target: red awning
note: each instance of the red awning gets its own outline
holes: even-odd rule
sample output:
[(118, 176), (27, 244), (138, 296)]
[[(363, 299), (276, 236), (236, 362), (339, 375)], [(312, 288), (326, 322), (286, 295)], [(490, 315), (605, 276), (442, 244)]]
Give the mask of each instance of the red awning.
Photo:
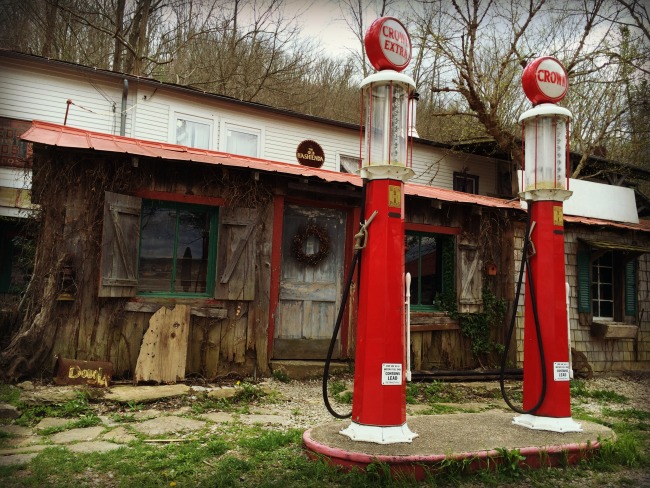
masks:
[[(314, 177), (329, 182), (338, 182), (361, 186), (363, 181), (357, 175), (308, 167), (300, 165), (266, 160), (214, 151), (102, 133), (40, 121), (33, 121), (31, 128), (22, 135), (22, 139), (30, 142), (72, 149), (85, 149), (161, 159), (172, 161), (184, 161), (228, 166), (307, 177)], [(492, 207), (520, 209), (519, 201), (505, 201), (505, 200), (416, 184), (409, 183), (405, 184), (405, 194), (451, 202), (473, 204)]]
[[(138, 139), (96, 132), (40, 121), (33, 121), (31, 128), (22, 135), (22, 139), (30, 142), (72, 149), (85, 149), (161, 159), (172, 161), (182, 161), (229, 166), (306, 177), (313, 177), (329, 182), (348, 183), (358, 187), (362, 185), (362, 179), (357, 175), (307, 167), (296, 164), (285, 163), (171, 144)], [(434, 200), (516, 210), (522, 210), (518, 199), (506, 200), (411, 183), (405, 183), (405, 194)], [(589, 225), (595, 225), (629, 229), (650, 232), (650, 221), (642, 221), (638, 224), (632, 224), (565, 215), (565, 221)]]

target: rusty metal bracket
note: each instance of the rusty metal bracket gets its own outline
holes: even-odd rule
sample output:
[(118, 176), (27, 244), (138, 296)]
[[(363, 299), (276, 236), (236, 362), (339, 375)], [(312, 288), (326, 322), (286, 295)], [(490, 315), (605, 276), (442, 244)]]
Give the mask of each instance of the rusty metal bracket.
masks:
[(367, 229), (369, 225), (379, 212), (376, 209), (361, 227), (359, 231), (354, 237), (355, 244), (354, 245), (354, 250), (363, 250), (366, 246), (366, 242), (368, 237), (368, 233)]

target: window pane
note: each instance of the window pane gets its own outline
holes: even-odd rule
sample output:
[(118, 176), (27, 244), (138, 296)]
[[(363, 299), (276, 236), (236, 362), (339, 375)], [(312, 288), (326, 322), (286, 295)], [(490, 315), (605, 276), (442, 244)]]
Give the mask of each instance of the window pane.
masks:
[(612, 300), (613, 298), (612, 286), (608, 284), (601, 284), (600, 287), (600, 291), (599, 298), (602, 300)]
[(436, 291), (436, 239), (433, 237), (422, 236), (420, 243), (420, 305), (432, 306), (435, 305)]
[(350, 173), (355, 174), (361, 167), (361, 162), (359, 158), (349, 156), (345, 156), (341, 155), (340, 158), (340, 171), (346, 173)]
[(250, 133), (228, 129), (227, 128), (226, 137), (226, 152), (247, 156), (256, 157), (258, 156), (258, 135)]
[(600, 304), (600, 313), (599, 317), (608, 318), (613, 318), (613, 302), (609, 301), (601, 301)]
[(176, 140), (177, 144), (204, 149), (210, 149), (210, 125), (193, 121), (178, 119), (177, 123)]
[(180, 292), (201, 293), (206, 292), (208, 249), (208, 245), (210, 225), (210, 217), (207, 211), (194, 210), (190, 211), (184, 210), (179, 212), (178, 240), (177, 253), (177, 276), (174, 291)]
[(173, 264), (174, 242), (176, 223), (176, 210), (170, 209), (149, 207), (143, 208), (142, 217), (138, 288), (138, 291), (150, 292), (163, 291), (170, 291), (173, 273)]
[(419, 269), (419, 236), (411, 235), (405, 235), (405, 270), (411, 274), (410, 296), (410, 305), (419, 305), (418, 281)]

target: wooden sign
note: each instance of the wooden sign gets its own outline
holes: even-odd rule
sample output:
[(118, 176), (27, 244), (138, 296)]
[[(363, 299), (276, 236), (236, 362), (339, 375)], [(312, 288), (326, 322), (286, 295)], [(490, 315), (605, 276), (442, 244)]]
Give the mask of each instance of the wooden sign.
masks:
[(304, 140), (298, 146), (296, 152), (296, 158), (301, 165), (316, 168), (320, 168), (324, 164), (325, 158), (324, 150), (322, 148), (318, 143), (312, 140)]
[(54, 378), (55, 385), (74, 385), (83, 384), (96, 387), (108, 387), (111, 380), (113, 369), (112, 362), (88, 361), (72, 359), (66, 359), (58, 357), (56, 367), (56, 374)]

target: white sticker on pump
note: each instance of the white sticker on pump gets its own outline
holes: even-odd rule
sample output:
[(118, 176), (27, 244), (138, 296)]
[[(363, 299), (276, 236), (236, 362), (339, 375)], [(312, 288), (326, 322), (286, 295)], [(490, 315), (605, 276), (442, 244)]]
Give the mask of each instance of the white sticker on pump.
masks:
[(570, 381), (569, 362), (554, 362), (554, 381)]
[(382, 363), (382, 385), (402, 385), (402, 363)]

